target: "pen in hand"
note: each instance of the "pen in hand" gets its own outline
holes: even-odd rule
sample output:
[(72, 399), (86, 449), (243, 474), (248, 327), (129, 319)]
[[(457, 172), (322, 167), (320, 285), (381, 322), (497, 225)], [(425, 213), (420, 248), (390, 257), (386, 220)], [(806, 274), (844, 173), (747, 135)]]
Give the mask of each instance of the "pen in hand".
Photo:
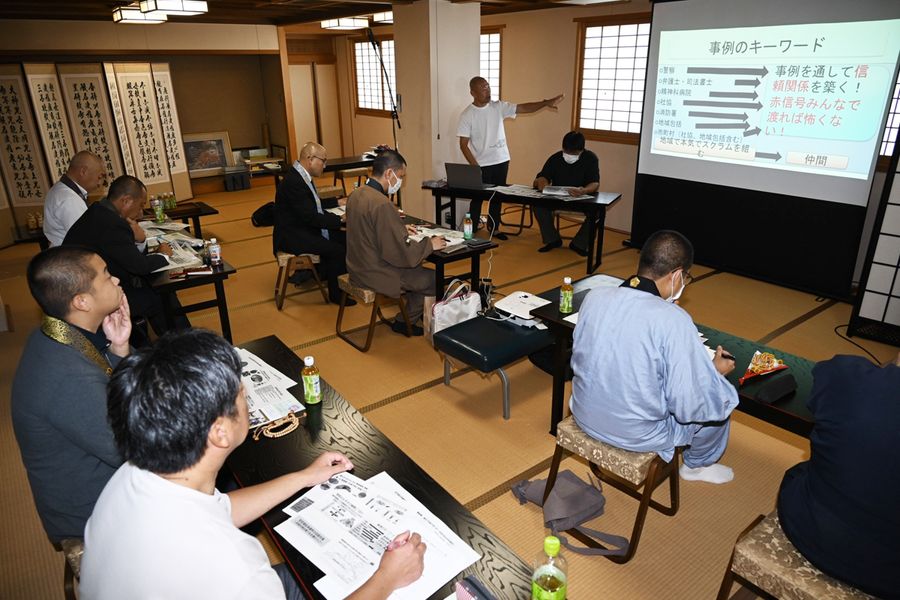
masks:
[(721, 353), (721, 357), (727, 359), (727, 360), (736, 361), (736, 358), (732, 355), (731, 354), (724, 351)]
[(409, 531), (405, 531), (397, 536), (390, 542), (386, 548), (386, 551), (391, 551), (396, 549), (404, 545), (408, 542), (411, 532)]

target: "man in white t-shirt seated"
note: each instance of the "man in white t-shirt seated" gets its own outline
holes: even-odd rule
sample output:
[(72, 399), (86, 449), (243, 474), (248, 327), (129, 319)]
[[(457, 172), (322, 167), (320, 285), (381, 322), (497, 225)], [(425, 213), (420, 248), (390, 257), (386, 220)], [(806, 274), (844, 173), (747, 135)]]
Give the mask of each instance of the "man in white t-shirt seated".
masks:
[[(506, 185), (510, 156), (507, 145), (503, 120), (509, 118), (514, 118), (519, 114), (533, 113), (545, 107), (555, 109), (564, 97), (562, 94), (552, 98), (534, 102), (514, 104), (502, 101), (491, 101), (491, 89), (489, 83), (482, 77), (473, 77), (469, 84), (473, 102), (462, 111), (458, 126), (459, 146), (469, 164), (481, 167), (483, 183)], [(499, 231), (501, 202), (493, 199), (489, 206), (489, 219), (488, 228), (496, 239), (504, 240), (508, 237)], [(477, 229), (480, 219), (482, 200), (472, 200), (470, 204), (470, 215)]]
[[(88, 600), (160, 598), (173, 599), (304, 598), (285, 564), (273, 569), (259, 540), (238, 530), (299, 491), (321, 483), (337, 473), (354, 468), (350, 460), (338, 452), (325, 452), (304, 470), (288, 474), (265, 483), (224, 494), (215, 489), (215, 478), (228, 455), (246, 439), (249, 425), (247, 404), (240, 378), (241, 363), (231, 344), (212, 332), (195, 329), (165, 335), (152, 346), (131, 354), (115, 371), (108, 387), (108, 416), (119, 451), (126, 463), (118, 469), (100, 495), (85, 531), (85, 551), (81, 567), (80, 596)], [(419, 535), (406, 533), (396, 537), (383, 554), (379, 568), (350, 598), (381, 599), (421, 577), (425, 547)]]

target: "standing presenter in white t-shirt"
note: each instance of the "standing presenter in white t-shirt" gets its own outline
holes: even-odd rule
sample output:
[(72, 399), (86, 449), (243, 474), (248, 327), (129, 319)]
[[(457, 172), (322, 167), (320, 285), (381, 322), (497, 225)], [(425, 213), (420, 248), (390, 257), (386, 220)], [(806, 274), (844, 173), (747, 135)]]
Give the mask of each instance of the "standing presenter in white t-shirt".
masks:
[[(459, 121), (458, 130), (460, 148), (468, 163), (481, 167), (483, 182), (499, 185), (505, 185), (508, 172), (510, 156), (507, 145), (503, 121), (507, 118), (514, 118), (520, 114), (533, 113), (545, 107), (555, 110), (565, 95), (560, 94), (550, 99), (532, 102), (515, 104), (502, 101), (491, 101), (491, 89), (489, 83), (482, 77), (478, 76), (471, 79), (469, 84), (473, 102), (463, 110)], [(499, 231), (501, 202), (494, 199), (489, 206), (489, 227), (495, 239), (506, 240), (507, 236)], [(470, 211), (474, 225), (479, 226), (482, 200), (471, 200)]]

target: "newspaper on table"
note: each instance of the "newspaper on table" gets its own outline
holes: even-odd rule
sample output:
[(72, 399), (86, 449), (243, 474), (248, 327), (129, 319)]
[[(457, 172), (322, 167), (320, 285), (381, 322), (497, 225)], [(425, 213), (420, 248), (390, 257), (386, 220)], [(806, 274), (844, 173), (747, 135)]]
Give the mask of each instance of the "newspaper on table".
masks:
[(465, 240), (463, 232), (440, 227), (436, 227), (432, 228), (424, 226), (415, 225), (416, 233), (409, 235), (409, 239), (417, 242), (427, 237), (442, 237), (445, 241), (448, 248), (456, 245), (463, 244)]
[(252, 353), (242, 348), (236, 348), (241, 362), (241, 376), (248, 405), (250, 424), (251, 429), (283, 417), (292, 412), (298, 414), (305, 409), (304, 405), (286, 390), (298, 384)]
[(172, 221), (166, 221), (162, 223), (159, 223), (155, 221), (147, 220), (145, 221), (140, 221), (138, 225), (146, 231), (150, 230), (169, 231), (180, 231), (188, 228), (189, 224), (187, 223)]
[(565, 201), (591, 199), (592, 195), (569, 196), (567, 192), (564, 196), (556, 191), (563, 188), (556, 186), (553, 193), (543, 193), (535, 189), (531, 186), (520, 184), (514, 184), (503, 186), (492, 186), (490, 190), (510, 195), (534, 198), (553, 198)]
[(405, 531), (419, 533), (428, 547), (424, 557), (424, 572), (419, 580), (391, 594), (391, 600), (419, 599), (428, 597), (456, 575), (479, 559), (480, 555), (384, 471), (366, 481), (348, 473), (341, 473), (313, 488), (283, 510), (291, 517), (275, 530), (326, 575), (314, 585), (329, 600), (343, 599), (368, 580), (377, 569), (386, 546), (399, 534)]

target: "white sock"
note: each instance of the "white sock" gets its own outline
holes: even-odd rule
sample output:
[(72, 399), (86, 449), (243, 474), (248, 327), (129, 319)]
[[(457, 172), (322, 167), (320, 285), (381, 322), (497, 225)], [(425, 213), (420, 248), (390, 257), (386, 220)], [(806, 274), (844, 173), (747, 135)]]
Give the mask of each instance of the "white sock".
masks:
[(715, 484), (721, 484), (729, 482), (733, 480), (734, 476), (733, 470), (729, 467), (717, 463), (708, 466), (692, 468), (684, 464), (680, 466), (679, 471), (680, 477), (685, 480), (692, 481), (702, 481)]

